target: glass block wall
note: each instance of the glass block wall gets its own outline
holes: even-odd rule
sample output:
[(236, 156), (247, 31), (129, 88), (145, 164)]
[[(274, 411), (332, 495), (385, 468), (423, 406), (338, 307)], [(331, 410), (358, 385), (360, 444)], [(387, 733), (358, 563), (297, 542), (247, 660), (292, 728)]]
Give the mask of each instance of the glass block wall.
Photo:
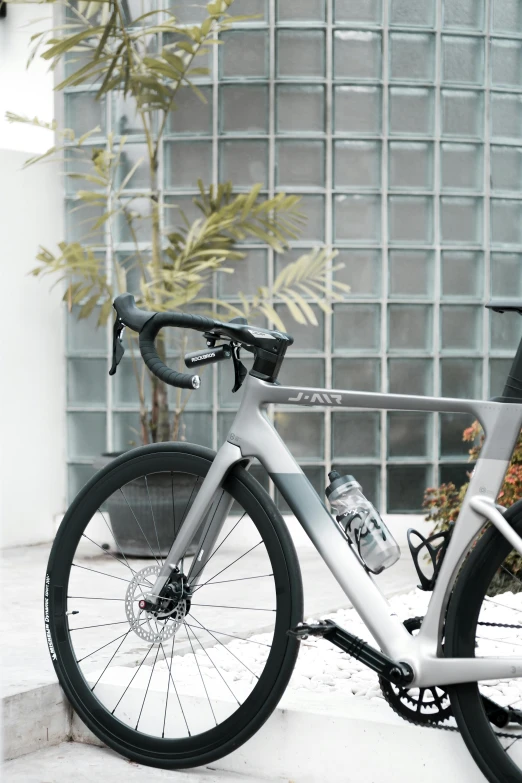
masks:
[[(317, 309), (319, 328), (299, 326), (281, 309), (295, 343), (281, 373), (282, 382), (362, 390), (478, 398), (499, 393), (521, 333), (516, 317), (490, 315), (482, 306), (491, 296), (522, 295), (522, 3), (510, 0), (236, 0), (235, 12), (261, 15), (223, 35), (224, 44), (210, 59), (211, 76), (200, 85), (209, 102), (204, 105), (187, 93), (172, 119), (162, 156), (163, 201), (182, 206), (190, 218), (198, 215), (190, 200), (199, 176), (207, 183), (232, 179), (238, 191), (260, 181), (269, 195), (281, 190), (301, 194), (308, 224), (286, 258), (295, 258), (310, 247), (335, 246), (345, 266), (338, 278), (351, 285), (351, 293), (326, 317)], [(316, 488), (322, 493), (331, 464), (355, 474), (370, 497), (389, 513), (419, 511), (424, 487), (439, 481), (465, 480), (467, 448), (460, 435), (470, 421), (466, 416), (414, 413), (276, 409), (269, 413)], [(124, 449), (139, 441), (136, 393), (130, 363), (124, 360), (114, 381), (107, 376), (110, 335), (70, 317), (68, 332), (68, 400), (70, 493), (74, 493), (92, 471), (92, 459), (102, 451)], [(206, 369), (201, 390), (193, 395), (185, 420), (185, 439), (216, 447), (228, 432), (238, 400), (231, 392), (230, 366)], [(85, 131), (98, 122), (104, 130), (133, 135), (127, 149), (129, 166), (142, 154), (143, 144), (130, 107), (113, 95), (112, 104), (97, 104), (90, 90), (71, 91), (64, 97), (67, 123)], [(271, 281), (284, 261), (259, 244), (251, 244), (235, 275), (215, 282), (215, 293), (233, 302), (239, 288), (245, 291)], [(185, 2), (172, 7), (186, 22), (202, 18), (198, 7)], [(80, 234), (78, 212), (68, 215), (69, 239)], [(125, 253), (129, 237), (121, 227), (118, 248)], [(175, 209), (167, 209), (165, 225), (176, 221)]]

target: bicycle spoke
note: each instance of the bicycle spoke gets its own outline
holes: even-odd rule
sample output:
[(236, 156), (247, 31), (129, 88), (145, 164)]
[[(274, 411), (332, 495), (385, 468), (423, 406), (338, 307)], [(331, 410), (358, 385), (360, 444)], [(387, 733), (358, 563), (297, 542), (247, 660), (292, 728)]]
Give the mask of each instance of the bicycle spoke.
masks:
[(141, 707), (136, 725), (134, 730), (137, 730), (144, 706), (148, 693), (154, 670), (158, 656), (159, 652), (159, 646), (158, 646), (154, 662), (152, 667), (144, 697)]
[[(168, 663), (166, 655), (164, 649), (163, 645), (160, 641), (160, 646), (162, 650), (166, 664), (167, 664), (169, 672), (169, 681), (173, 681), (172, 682), (177, 698), (185, 723), (187, 730), (189, 736), (192, 736), (190, 731), (186, 717), (181, 702), (174, 680), (172, 676), (172, 666), (174, 645), (174, 641), (175, 637), (173, 637), (172, 653), (171, 657), (170, 666)], [(163, 732), (165, 728), (165, 723), (164, 721)], [(167, 697), (167, 703), (168, 701), (168, 695)], [(165, 712), (165, 718), (166, 716), (166, 710)]]
[(154, 515), (149, 489), (147, 478), (146, 474), (144, 477), (148, 498), (154, 527), (155, 533), (158, 546), (158, 556), (161, 562), (162, 567), (163, 565), (163, 560), (161, 556), (161, 550), (156, 522)]
[(487, 641), (495, 643), (501, 643), (516, 646), (521, 646), (522, 648), (522, 643), (518, 642), (510, 641), (498, 638), (499, 639), (489, 638), (490, 637), (477, 636), (476, 639), (478, 640)]
[(199, 482), (200, 477), (196, 475), (196, 480), (193, 487), (191, 491), (191, 494), (188, 501), (184, 511), (182, 517), (180, 524), (180, 529), (187, 515), (189, 509), (191, 505), (192, 497), (193, 499), (194, 492)]
[(97, 597), (75, 596), (67, 596), (67, 599), (76, 600), (93, 600), (116, 601), (125, 601), (125, 599), (123, 598), (119, 598)]
[(515, 737), (511, 743), (505, 748), (506, 753), (508, 752), (515, 743), (516, 742), (521, 738), (519, 737)]
[(208, 580), (205, 584), (207, 584), (212, 581), (218, 576), (222, 574), (225, 571), (251, 552), (264, 542), (260, 541), (259, 542), (237, 558), (231, 563), (216, 574)]
[(111, 534), (116, 545), (123, 559), (127, 564), (131, 570), (133, 570), (128, 562), (126, 557), (118, 542), (114, 533), (106, 519), (104, 514), (99, 507), (98, 512), (102, 517), (107, 528)]
[(127, 623), (128, 625), (128, 621), (126, 618), (125, 620), (108, 623), (104, 623), (90, 626), (86, 626), (77, 628), (70, 628), (69, 626), (69, 632), (88, 629), (95, 628), (110, 626), (118, 624), (122, 624)]
[[(70, 565), (81, 569), (86, 570), (106, 576), (123, 581), (129, 584), (131, 580), (125, 579), (106, 572), (103, 572), (74, 563)], [(148, 588), (153, 587), (152, 583), (148, 582), (146, 584), (139, 582), (138, 584), (143, 587)]]
[(248, 671), (259, 681), (259, 677), (225, 645), (208, 629), (193, 615), (191, 615), (200, 628), (205, 631), (216, 641)]
[(114, 708), (111, 712), (114, 716), (114, 713), (121, 701), (124, 697), (130, 686), (134, 680), (146, 659), (147, 658), (155, 643), (154, 641), (150, 646), (147, 652), (142, 660), (140, 664), (134, 673), (130, 681), (126, 687), (122, 695), (118, 701)]
[(95, 569), (90, 568), (76, 564), (77, 563), (72, 563), (72, 566), (86, 570), (106, 576), (123, 581), (129, 584), (131, 580), (126, 579), (110, 574), (106, 572), (102, 572)]
[(90, 688), (92, 692), (98, 684), (107, 669), (112, 662), (125, 640), (131, 632), (133, 630), (130, 628), (124, 635), (120, 643), (111, 657), (100, 675), (93, 686)]
[[(168, 704), (170, 685), (170, 676), (167, 679), (167, 691), (163, 722), (162, 733), (162, 739), (165, 735), (165, 728), (167, 712), (168, 708)], [(175, 634), (172, 638), (172, 643), (171, 662), (173, 657), (175, 638)], [(167, 662), (165, 657), (166, 664)], [(167, 666), (168, 669), (168, 663)], [(170, 669), (169, 672), (170, 675)]]
[(108, 642), (85, 656), (81, 658), (76, 660), (76, 663), (79, 663), (85, 660), (100, 651), (106, 647), (122, 638), (122, 636), (126, 636), (129, 632), (125, 632), (125, 633)]
[(101, 545), (94, 541), (88, 536), (84, 533), (81, 535), (100, 549), (104, 554), (113, 558), (116, 562), (129, 568), (134, 577), (137, 573), (127, 562), (123, 562), (117, 557), (112, 553), (106, 549), (104, 549)]
[(223, 608), (241, 610), (255, 611), (276, 612), (276, 609), (255, 608), (251, 607), (243, 607), (223, 605), (202, 604), (192, 603), (191, 601), (191, 607), (196, 606), (202, 607), (219, 608)]
[(272, 572), (271, 574), (267, 574), (256, 576), (246, 577), (228, 580), (221, 580), (217, 582), (205, 582), (201, 584), (196, 585), (193, 592), (194, 593), (203, 587), (209, 584), (212, 586), (220, 584), (256, 579), (270, 577), (274, 576)]
[(139, 528), (155, 561), (160, 567), (160, 564), (154, 553), (152, 548), (136, 516), (125, 495), (121, 486), (119, 491), (120, 491)]
[[(199, 482), (199, 476), (196, 476), (196, 480), (192, 488), (190, 496), (186, 506), (185, 507), (180, 524), (179, 530), (176, 533), (176, 537), (179, 532), (187, 515), (188, 511), (191, 506), (193, 496), (196, 488)], [(184, 563), (185, 555), (183, 555), (181, 559), (181, 569), (184, 573)], [(173, 510), (174, 508), (174, 495), (173, 497)], [(172, 484), (172, 493), (173, 491), (173, 482)]]
[(507, 609), (516, 613), (518, 613), (522, 614), (522, 609), (517, 609), (516, 607), (508, 606), (492, 599), (490, 597), (486, 596), (484, 600), (485, 600), (485, 602), (493, 604), (503, 609)]
[(522, 585), (522, 580), (517, 577), (513, 574), (503, 565), (502, 564), (501, 569), (517, 582), (518, 584)]
[(218, 546), (212, 553), (209, 557), (204, 566), (207, 567), (210, 561), (233, 532), (245, 516), (247, 512), (245, 512), (238, 521), (229, 532)]
[[(271, 645), (264, 643), (259, 642), (252, 639), (241, 637), (220, 631), (215, 630), (217, 629), (206, 629), (218, 634), (224, 636), (255, 644), (266, 647), (271, 648)], [(194, 627), (189, 624), (191, 623), (186, 623), (187, 626), (191, 628)]]
[[(192, 627), (190, 631), (198, 642), (201, 648), (205, 653), (211, 662), (213, 666), (224, 683), (239, 706), (241, 706), (241, 704), (230, 687), (226, 681), (218, 668), (215, 664), (205, 647), (204, 647)], [(184, 623), (185, 627), (186, 625), (185, 621)]]
[(207, 698), (212, 715), (216, 726), (218, 725), (207, 689), (199, 664), (198, 660), (193, 647), (192, 641), (190, 637), (185, 623), (185, 627), (184, 629), (191, 647), (191, 648), (198, 670)]

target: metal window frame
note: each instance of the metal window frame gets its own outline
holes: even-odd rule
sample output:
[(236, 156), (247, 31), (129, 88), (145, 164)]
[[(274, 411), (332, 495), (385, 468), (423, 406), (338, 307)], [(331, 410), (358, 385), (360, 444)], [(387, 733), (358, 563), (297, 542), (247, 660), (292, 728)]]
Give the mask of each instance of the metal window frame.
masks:
[[(265, 193), (270, 197), (278, 191), (275, 181), (276, 142), (280, 139), (321, 140), (325, 145), (325, 179), (323, 188), (288, 188), (293, 192), (324, 196), (325, 232), (321, 240), (302, 239), (290, 244), (295, 249), (317, 246), (334, 246), (344, 249), (372, 249), (381, 253), (381, 286), (379, 296), (349, 296), (345, 301), (355, 304), (375, 304), (380, 308), (379, 349), (375, 352), (333, 352), (333, 316), (325, 316), (323, 351), (291, 351), (295, 358), (321, 358), (324, 362), (325, 386), (332, 387), (333, 359), (345, 357), (378, 359), (381, 373), (380, 392), (388, 390), (388, 358), (429, 358), (433, 367), (433, 393), (440, 393), (441, 359), (448, 357), (470, 357), (482, 362), (482, 394), (485, 399), (488, 393), (490, 358), (512, 357), (513, 350), (491, 350), (490, 345), (490, 316), (487, 310), (483, 315), (480, 350), (443, 351), (440, 340), (441, 306), (458, 305), (457, 301), (443, 300), (441, 288), (441, 255), (444, 250), (481, 251), (484, 259), (482, 296), (465, 303), (479, 307), (491, 296), (491, 252), (522, 253), (522, 245), (491, 246), (490, 211), (493, 197), (522, 202), (522, 192), (491, 191), (491, 144), (522, 147), (522, 139), (503, 139), (493, 135), (490, 120), (491, 94), (520, 95), (522, 90), (491, 83), (491, 40), (522, 40), (522, 35), (492, 32), (492, 0), (484, 0), (484, 27), (482, 31), (447, 28), (443, 26), (441, 0), (434, 0), (436, 15), (434, 27), (396, 25), (391, 23), (389, 1), (383, 0), (381, 24), (338, 23), (334, 19), (334, 0), (326, 0), (325, 21), (276, 21), (276, 0), (267, 0), (266, 20), (238, 24), (238, 30), (268, 30), (268, 77), (256, 79), (229, 78), (221, 80), (219, 74), (219, 52), (216, 46), (212, 55), (212, 78), (201, 82), (210, 85), (212, 97), (212, 134), (183, 134), (183, 141), (208, 140), (212, 147), (212, 183), (217, 184), (219, 169), (219, 146), (222, 139), (262, 139), (268, 141), (268, 179)], [(336, 193), (363, 193), (359, 188), (334, 188), (334, 141), (374, 139), (381, 144), (381, 187), (363, 190), (380, 198), (380, 240), (373, 242), (335, 241), (334, 222)], [(222, 134), (219, 125), (221, 84), (267, 84), (269, 113), (268, 132), (260, 134)], [(281, 29), (323, 30), (325, 37), (325, 77), (307, 79), (276, 77), (276, 32)], [(276, 133), (277, 88), (278, 84), (323, 85), (325, 101), (325, 132)], [(382, 70), (380, 79), (334, 79), (334, 35), (336, 30), (379, 31), (382, 37)], [(381, 127), (373, 133), (334, 133), (334, 88), (344, 85), (376, 86), (381, 88)], [(410, 142), (417, 140), (433, 144), (434, 181), (432, 189), (407, 191), (388, 187), (389, 143), (393, 140)], [(390, 35), (396, 32), (433, 34), (435, 42), (435, 76), (432, 82), (390, 79), (389, 53)], [(396, 87), (429, 87), (434, 93), (434, 133), (429, 135), (389, 133), (389, 88)], [(430, 350), (401, 354), (387, 351), (389, 305), (417, 304), (433, 308), (433, 334)], [(389, 251), (393, 250), (428, 250), (434, 253), (434, 289), (428, 297), (391, 297), (388, 283)], [(388, 242), (389, 195), (429, 196), (433, 201), (431, 215), (434, 223), (433, 242), (404, 243)], [(483, 39), (485, 81), (479, 85), (442, 82), (442, 36), (474, 37)], [(443, 189), (441, 181), (441, 146), (443, 142), (481, 144), (484, 162), (482, 188), (476, 191)], [(388, 465), (432, 465), (433, 483), (439, 480), (441, 466), (464, 463), (465, 457), (442, 457), (440, 451), (441, 422), (439, 413), (433, 414), (430, 449), (426, 457), (412, 460), (388, 457), (387, 412), (380, 413), (381, 445), (376, 457), (353, 464), (378, 465), (381, 489), (380, 509), (386, 511)], [(478, 198), (483, 201), (483, 228), (480, 243), (444, 243), (440, 234), (441, 200), (442, 196)], [(482, 93), (484, 102), (482, 139), (442, 134), (442, 89)], [(67, 412), (106, 412), (106, 449), (113, 451), (115, 414), (139, 409), (118, 405), (111, 379), (107, 375), (106, 406), (90, 407), (68, 405)], [(322, 469), (325, 480), (332, 463), (332, 422), (330, 410), (324, 410), (324, 451), (322, 460), (302, 460), (303, 466)], [(218, 447), (219, 417), (234, 410), (219, 404), (218, 367), (212, 368), (212, 445)], [(161, 199), (195, 193), (193, 188), (165, 188), (163, 146), (176, 137), (170, 132), (163, 143), (160, 164)], [(275, 274), (274, 252), (268, 250), (268, 282), (272, 284)], [(113, 128), (112, 100), (107, 100), (106, 132)], [(111, 328), (108, 324), (106, 342), (108, 368), (111, 345)], [(106, 255), (107, 274), (111, 273), (110, 246), (101, 249)], [(69, 464), (89, 464), (92, 459), (70, 458)], [(98, 353), (82, 352), (80, 356), (104, 358)], [(93, 88), (70, 88), (69, 93), (89, 91)], [(262, 247), (256, 243), (245, 243), (244, 250)], [(278, 408), (272, 404), (268, 412), (272, 420)], [(143, 139), (138, 134), (129, 143)], [(213, 294), (217, 296), (217, 285), (214, 281)], [(329, 271), (328, 286), (333, 282)], [(124, 242), (117, 246), (124, 251)], [(67, 357), (77, 355), (67, 351)]]

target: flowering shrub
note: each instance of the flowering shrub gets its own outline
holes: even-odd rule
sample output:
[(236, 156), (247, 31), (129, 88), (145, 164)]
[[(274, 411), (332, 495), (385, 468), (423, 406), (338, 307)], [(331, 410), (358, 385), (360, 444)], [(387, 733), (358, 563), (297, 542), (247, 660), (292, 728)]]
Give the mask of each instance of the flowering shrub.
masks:
[[(433, 488), (426, 489), (423, 504), (423, 508), (427, 509), (427, 520), (435, 523), (433, 532), (438, 532), (447, 529), (450, 524), (456, 521), (465, 494), (469, 483), (467, 482), (458, 489), (452, 482)], [(522, 497), (522, 434), (521, 432), (503, 484), (497, 499), (499, 503), (508, 507)], [(473, 444), (469, 451), (469, 462), (475, 462), (478, 458), (484, 440), (484, 436), (479, 423), (476, 421), (463, 432), (463, 441), (469, 442)]]
[[(433, 533), (447, 530), (457, 519), (469, 482), (458, 488), (452, 482), (443, 484), (438, 487), (427, 488), (424, 496), (423, 507), (427, 512), (426, 520), (434, 523)], [(497, 499), (500, 504), (507, 507), (522, 498), (522, 432), (518, 439), (504, 482)], [(485, 437), (479, 424), (476, 420), (463, 434), (463, 441), (469, 442), (473, 444), (469, 450), (469, 462), (475, 462), (478, 458)], [(522, 557), (512, 550), (505, 563), (513, 575), (522, 577)], [(513, 590), (513, 586), (509, 584), (510, 577), (499, 571), (496, 577), (495, 587), (492, 583), (490, 594), (501, 592), (503, 588)]]

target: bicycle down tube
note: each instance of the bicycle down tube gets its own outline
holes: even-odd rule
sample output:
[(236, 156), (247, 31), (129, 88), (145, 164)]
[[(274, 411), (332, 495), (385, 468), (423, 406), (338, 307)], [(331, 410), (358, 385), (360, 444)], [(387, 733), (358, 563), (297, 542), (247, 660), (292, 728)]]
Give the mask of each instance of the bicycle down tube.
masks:
[[(440, 649), (441, 630), (447, 603), (460, 564), (487, 517), (502, 531), (502, 520), (495, 503), (522, 424), (522, 405), (483, 401), (371, 393), (274, 385), (248, 375), (244, 384), (242, 401), (226, 441), (220, 449), (171, 549), (152, 592), (156, 596), (183, 553), (213, 503), (227, 473), (235, 464), (257, 458), (264, 467), (358, 613), (383, 651), (392, 658), (410, 664), (414, 673), (413, 685), (421, 687), (518, 676), (522, 676), (522, 658), (444, 658)], [(416, 638), (409, 634), (343, 537), (323, 503), (267, 417), (263, 407), (270, 403), (282, 405), (467, 413), (472, 413), (481, 423), (485, 432), (485, 439), (480, 458), (477, 462), (421, 628)], [(211, 515), (207, 528), (207, 540), (215, 541), (226, 517), (224, 512)], [(203, 544), (198, 556), (198, 576), (202, 572), (211, 547)], [(522, 539), (511, 529), (510, 541), (522, 555)]]

